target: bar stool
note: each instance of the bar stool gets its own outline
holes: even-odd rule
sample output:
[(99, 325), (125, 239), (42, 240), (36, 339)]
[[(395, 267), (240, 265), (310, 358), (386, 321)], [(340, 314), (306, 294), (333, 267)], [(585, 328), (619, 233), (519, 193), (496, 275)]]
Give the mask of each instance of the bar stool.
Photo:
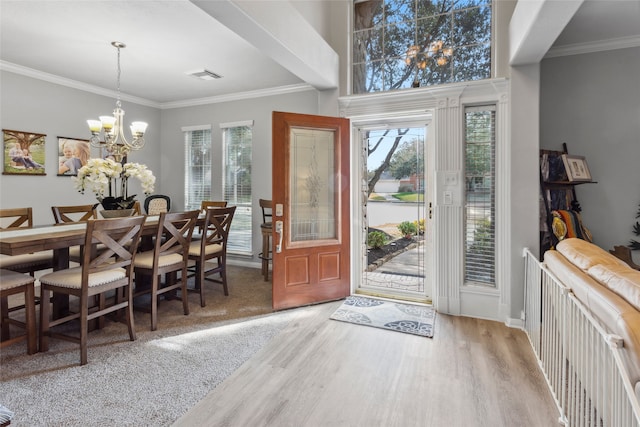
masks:
[[(2, 333), (2, 340), (0, 343), (0, 348), (27, 339), (27, 354), (33, 354), (37, 352), (37, 334), (35, 312), (35, 303), (34, 278), (28, 275), (4, 269), (0, 269), (0, 293), (1, 317), (0, 321)], [(17, 320), (9, 317), (8, 300), (9, 295), (24, 293), (25, 307), (25, 321), (23, 322)], [(10, 338), (9, 333), (9, 324), (17, 325), (26, 329), (26, 334)]]
[(261, 225), (262, 243), (262, 251), (259, 255), (262, 261), (262, 273), (264, 277), (264, 281), (268, 281), (269, 271), (269, 261), (272, 259), (271, 256), (272, 217), (272, 200), (259, 199), (259, 204), (262, 210), (263, 222)]

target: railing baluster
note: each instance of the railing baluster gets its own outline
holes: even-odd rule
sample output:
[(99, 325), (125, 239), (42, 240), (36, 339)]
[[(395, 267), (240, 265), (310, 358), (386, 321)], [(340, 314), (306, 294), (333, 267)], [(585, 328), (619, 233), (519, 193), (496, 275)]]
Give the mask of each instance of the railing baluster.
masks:
[(615, 427), (619, 426), (640, 427), (640, 405), (622, 360), (623, 343), (621, 338), (607, 333), (595, 320), (584, 305), (526, 248), (523, 253), (525, 260), (525, 331), (561, 414), (560, 423), (571, 426), (582, 426)]

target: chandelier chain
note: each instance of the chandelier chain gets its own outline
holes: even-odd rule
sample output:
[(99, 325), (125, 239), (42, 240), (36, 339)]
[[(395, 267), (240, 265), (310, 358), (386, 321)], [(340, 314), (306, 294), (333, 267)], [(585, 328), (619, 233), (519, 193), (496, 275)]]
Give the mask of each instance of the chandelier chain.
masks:
[(120, 52), (121, 48), (117, 45), (117, 99), (116, 104), (117, 108), (121, 108), (121, 100), (120, 83), (121, 75), (120, 56)]

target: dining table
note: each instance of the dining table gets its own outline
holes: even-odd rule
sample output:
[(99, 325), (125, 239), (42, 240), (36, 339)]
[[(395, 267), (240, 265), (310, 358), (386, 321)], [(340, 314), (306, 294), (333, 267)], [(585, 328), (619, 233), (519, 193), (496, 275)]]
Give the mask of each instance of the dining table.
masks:
[[(86, 222), (39, 226), (29, 228), (0, 231), (0, 254), (13, 256), (48, 250), (52, 250), (54, 259), (54, 270), (69, 269), (69, 247), (85, 244)], [(157, 233), (159, 215), (147, 215), (142, 232), (143, 240), (148, 240)], [(55, 319), (68, 313), (69, 304), (68, 298), (62, 298), (54, 296), (52, 311)], [(205, 216), (201, 214), (198, 219), (197, 225), (203, 225)]]

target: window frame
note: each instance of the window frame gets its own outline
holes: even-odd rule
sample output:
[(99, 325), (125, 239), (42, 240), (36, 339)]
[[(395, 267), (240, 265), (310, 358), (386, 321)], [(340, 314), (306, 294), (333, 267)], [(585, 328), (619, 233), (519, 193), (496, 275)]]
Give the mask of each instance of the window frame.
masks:
[[(498, 228), (496, 221), (497, 213), (496, 187), (497, 147), (496, 125), (497, 117), (497, 107), (494, 103), (485, 105), (469, 106), (464, 107), (464, 139), (463, 143), (464, 163), (464, 204), (463, 208), (464, 214), (463, 228), (464, 244), (464, 285), (475, 285), (493, 288), (497, 287), (497, 239), (496, 235)], [(489, 134), (490, 154), (489, 173), (481, 173), (471, 174), (468, 169), (469, 159), (467, 155), (469, 143), (467, 130), (468, 112), (488, 112), (491, 116), (490, 121)], [(473, 178), (475, 183), (477, 178), (481, 178), (484, 185), (488, 176), (489, 205), (487, 209), (486, 202), (478, 202), (470, 203), (468, 178)], [(469, 213), (471, 209), (483, 210), (484, 215), (488, 212), (489, 220), (488, 229), (485, 222), (486, 218), (474, 219), (470, 222)], [(482, 239), (479, 245), (484, 245), (488, 243), (491, 253), (483, 253), (479, 246), (473, 249), (476, 242), (476, 236)], [(477, 280), (483, 275), (489, 275), (485, 280)], [(482, 262), (478, 263), (472, 263), (471, 259)], [(469, 240), (473, 237), (473, 241)], [(469, 256), (473, 253), (473, 257)]]

